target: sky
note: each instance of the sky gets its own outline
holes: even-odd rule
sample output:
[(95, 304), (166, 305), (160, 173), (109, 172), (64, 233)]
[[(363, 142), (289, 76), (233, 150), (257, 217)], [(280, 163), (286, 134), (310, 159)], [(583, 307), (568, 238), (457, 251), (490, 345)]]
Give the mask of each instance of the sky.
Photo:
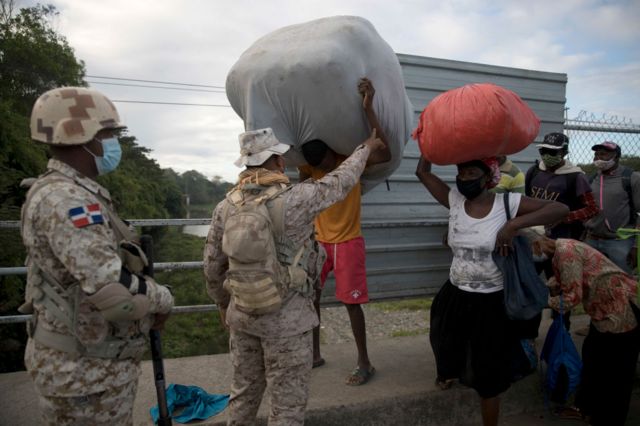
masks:
[[(161, 165), (182, 172), (194, 169), (209, 177), (218, 176), (233, 182), (239, 171), (232, 163), (238, 156), (237, 135), (244, 130), (242, 121), (230, 107), (223, 89), (227, 73), (243, 52), (258, 38), (281, 27), (335, 15), (357, 15), (369, 20), (384, 40), (399, 53), (563, 73), (568, 74), (567, 101), (570, 119), (584, 109), (592, 114), (624, 117), (640, 125), (640, 0), (618, 1), (594, 0), (456, 0), (383, 1), (375, 0), (272, 0), (268, 1), (224, 0), (108, 0), (47, 0), (61, 12), (53, 22), (55, 29), (67, 38), (77, 57), (85, 62), (89, 83), (115, 101), (127, 100), (218, 105), (223, 106), (187, 106), (116, 102), (117, 107), (130, 131)], [(95, 76), (183, 83), (216, 87), (172, 86), (193, 89), (189, 91), (97, 84), (103, 82), (162, 86), (158, 84), (102, 79)], [(33, 2), (17, 0), (19, 7)]]

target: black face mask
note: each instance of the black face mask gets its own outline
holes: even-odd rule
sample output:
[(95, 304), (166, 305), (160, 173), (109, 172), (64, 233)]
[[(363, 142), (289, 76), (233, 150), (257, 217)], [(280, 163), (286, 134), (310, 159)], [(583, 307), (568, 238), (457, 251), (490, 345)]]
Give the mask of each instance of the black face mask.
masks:
[(486, 182), (484, 182), (485, 175), (480, 177), (472, 180), (461, 180), (460, 178), (456, 178), (456, 185), (458, 190), (463, 196), (469, 200), (473, 199), (480, 195), (483, 191), (485, 187)]

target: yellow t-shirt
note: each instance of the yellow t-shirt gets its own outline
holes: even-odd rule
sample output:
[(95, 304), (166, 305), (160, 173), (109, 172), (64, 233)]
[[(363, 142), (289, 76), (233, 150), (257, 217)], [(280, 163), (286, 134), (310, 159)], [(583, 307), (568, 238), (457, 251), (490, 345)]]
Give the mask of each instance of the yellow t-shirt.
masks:
[[(361, 185), (359, 181), (343, 200), (334, 204), (320, 213), (315, 220), (316, 240), (327, 243), (338, 243), (350, 240), (361, 236)], [(318, 180), (325, 176), (327, 172), (308, 165), (299, 167), (299, 170), (304, 174), (310, 175), (313, 179)], [(341, 156), (338, 159), (338, 165), (342, 163), (346, 158)]]

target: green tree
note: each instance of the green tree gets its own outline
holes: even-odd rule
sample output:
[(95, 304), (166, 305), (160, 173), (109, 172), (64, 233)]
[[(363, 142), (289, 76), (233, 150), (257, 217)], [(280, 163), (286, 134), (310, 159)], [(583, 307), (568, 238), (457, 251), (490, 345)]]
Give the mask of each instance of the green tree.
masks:
[[(18, 219), (20, 208), (26, 190), (20, 187), (20, 182), (23, 178), (36, 176), (44, 171), (47, 159), (45, 147), (31, 142), (29, 132), (29, 118), (32, 105), (40, 94), (55, 87), (66, 85), (84, 85), (83, 79), (85, 72), (84, 63), (77, 60), (66, 40), (52, 29), (51, 20), (58, 14), (53, 6), (38, 6), (22, 9), (14, 14), (14, 3), (10, 0), (0, 0), (0, 219)], [(25, 340), (24, 323), (13, 326), (0, 326), (0, 372), (22, 369), (22, 354)], [(24, 276), (0, 276), (0, 314), (15, 314), (23, 298)], [(25, 255), (18, 231), (14, 229), (0, 229), (0, 266), (18, 266), (23, 263)]]
[[(19, 186), (22, 179), (37, 176), (45, 171), (48, 154), (46, 147), (30, 140), (29, 120), (32, 106), (39, 95), (53, 88), (63, 86), (84, 86), (84, 63), (76, 59), (72, 49), (64, 38), (52, 29), (51, 20), (58, 14), (53, 6), (35, 6), (14, 12), (12, 0), (0, 0), (0, 220), (17, 220), (27, 190)], [(150, 150), (137, 144), (135, 136), (125, 134), (119, 139), (123, 150), (122, 160), (117, 170), (98, 179), (110, 192), (120, 216), (130, 219), (184, 217), (186, 212), (183, 196), (184, 178), (171, 169), (162, 169), (156, 161), (149, 157)], [(23, 355), (26, 338), (24, 324), (0, 325), (0, 372), (23, 370)], [(0, 315), (15, 315), (24, 298), (25, 276), (0, 276)], [(198, 349), (193, 348), (204, 332), (190, 334), (186, 331), (194, 324), (200, 324), (201, 319), (185, 319), (173, 331), (179, 349), (170, 352), (175, 356), (212, 351), (211, 345), (217, 346), (225, 340), (223, 331), (217, 341)], [(13, 267), (23, 265), (25, 254), (18, 229), (0, 228), (0, 267)], [(190, 244), (190, 260), (201, 258), (204, 240), (182, 235), (175, 229), (170, 233), (164, 228), (152, 228), (152, 233), (170, 253), (183, 250), (183, 240)], [(190, 271), (190, 274), (176, 274), (175, 278), (180, 286), (179, 299), (191, 303), (205, 300), (201, 271)], [(213, 205), (215, 194), (224, 194), (229, 185), (219, 179), (211, 181), (196, 171), (187, 176), (196, 181), (193, 195)], [(215, 317), (210, 315), (205, 324), (217, 324)]]
[(147, 157), (151, 150), (136, 144), (136, 138), (132, 136), (122, 136), (119, 140), (123, 151), (121, 163), (115, 171), (106, 175), (98, 177), (98, 181), (110, 191), (119, 215), (126, 218), (155, 218), (184, 217), (185, 211), (181, 198), (181, 192), (176, 182), (171, 179), (171, 174), (164, 171), (153, 158)]
[(14, 14), (14, 3), (10, 0), (0, 0), (0, 219), (16, 219), (18, 215), (18, 208), (25, 192), (18, 184), (23, 178), (37, 175), (43, 171), (46, 163), (46, 151), (44, 147), (30, 142), (29, 131), (29, 117), (32, 106), (39, 95), (46, 91), (59, 86), (84, 86), (85, 64), (76, 59), (73, 50), (64, 37), (58, 34), (51, 26), (51, 21), (58, 13), (54, 6), (38, 6), (21, 9)]

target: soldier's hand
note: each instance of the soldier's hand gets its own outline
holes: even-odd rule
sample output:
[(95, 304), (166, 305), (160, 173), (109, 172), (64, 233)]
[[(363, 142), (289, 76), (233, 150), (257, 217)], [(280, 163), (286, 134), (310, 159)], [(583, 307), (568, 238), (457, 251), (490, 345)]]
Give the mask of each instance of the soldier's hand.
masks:
[(167, 320), (171, 314), (170, 313), (170, 312), (165, 314), (157, 313), (155, 314), (154, 323), (151, 328), (154, 330), (160, 331), (164, 330), (164, 325)]
[(370, 151), (370, 153), (372, 153), (379, 150), (385, 149), (385, 145), (383, 141), (377, 137), (375, 128), (368, 139), (364, 141), (364, 145), (369, 147)]
[(365, 77), (360, 79), (358, 85), (358, 92), (362, 95), (363, 99), (363, 103), (362, 104), (365, 111), (372, 109), (373, 99), (375, 94), (375, 90), (370, 80)]

